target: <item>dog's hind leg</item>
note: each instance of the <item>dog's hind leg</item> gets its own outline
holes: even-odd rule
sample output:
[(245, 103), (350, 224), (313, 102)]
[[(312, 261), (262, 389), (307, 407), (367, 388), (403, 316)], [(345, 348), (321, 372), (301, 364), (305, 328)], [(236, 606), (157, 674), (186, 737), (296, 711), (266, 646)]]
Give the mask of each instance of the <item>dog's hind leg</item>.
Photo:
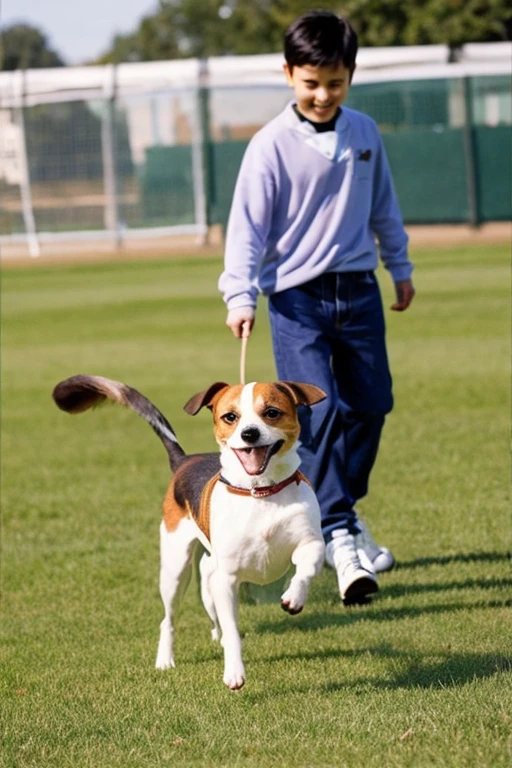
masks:
[(210, 581), (212, 557), (204, 552), (199, 564), (201, 588), (201, 596), (203, 604), (213, 624), (211, 635), (214, 641), (220, 640), (220, 628), (214, 602), (210, 590), (209, 579)]
[(155, 667), (158, 669), (165, 669), (175, 666), (173, 647), (173, 615), (189, 583), (192, 570), (192, 559), (194, 550), (197, 543), (197, 530), (195, 524), (187, 519), (182, 519), (175, 530), (168, 532), (163, 521), (160, 530), (161, 563), (160, 574), (160, 592), (165, 614), (160, 626), (160, 637)]

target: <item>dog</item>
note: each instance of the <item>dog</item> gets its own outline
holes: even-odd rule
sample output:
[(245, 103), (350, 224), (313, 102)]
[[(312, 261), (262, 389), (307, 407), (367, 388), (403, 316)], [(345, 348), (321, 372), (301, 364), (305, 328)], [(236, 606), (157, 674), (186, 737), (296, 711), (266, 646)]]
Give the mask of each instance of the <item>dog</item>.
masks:
[(213, 624), (212, 639), (221, 639), (224, 652), (224, 683), (232, 690), (241, 689), (246, 679), (238, 623), (238, 591), (241, 583), (268, 584), (282, 577), (293, 562), (296, 571), (281, 599), (281, 607), (293, 616), (304, 608), (312, 579), (320, 572), (324, 561), (325, 548), (320, 526), (320, 512), (316, 497), (309, 483), (299, 470), (298, 439), (300, 430), (297, 412), (299, 406), (312, 406), (327, 397), (324, 391), (313, 385), (293, 382), (255, 383), (231, 386), (219, 381), (192, 397), (183, 409), (194, 416), (205, 406), (212, 411), (215, 437), (221, 452), (186, 455), (167, 419), (144, 395), (123, 383), (98, 376), (76, 375), (57, 384), (53, 392), (54, 401), (60, 409), (70, 413), (78, 413), (109, 400), (129, 407), (149, 423), (167, 450), (172, 476), (163, 504), (163, 517), (160, 528), (160, 592), (165, 612), (160, 631), (156, 668), (163, 670), (175, 666), (173, 650), (173, 613), (189, 581), (195, 547), (200, 543), (206, 550), (199, 563), (202, 602)]

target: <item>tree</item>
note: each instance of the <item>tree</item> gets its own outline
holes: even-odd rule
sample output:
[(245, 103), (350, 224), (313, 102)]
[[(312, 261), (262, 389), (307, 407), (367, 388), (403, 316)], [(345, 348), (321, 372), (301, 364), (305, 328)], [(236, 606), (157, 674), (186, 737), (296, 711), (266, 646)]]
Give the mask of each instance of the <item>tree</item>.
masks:
[(417, 0), (345, 0), (343, 12), (351, 21), (358, 33), (361, 46), (370, 46), (444, 44), (454, 48), (470, 42), (489, 42), (511, 39), (512, 8), (506, 0)]
[(506, 0), (400, 0), (272, 0), (161, 0), (157, 14), (145, 18), (132, 35), (116, 37), (111, 48), (100, 61), (138, 61), (210, 56), (255, 54), (282, 51), (284, 29), (300, 14), (314, 8), (331, 10), (349, 18), (358, 33), (361, 47), (442, 43), (454, 48), (468, 42), (486, 42), (512, 39), (512, 10)]
[(452, 0), (448, 3), (444, 0), (426, 0), (413, 6), (404, 38), (405, 44), (444, 43), (453, 48), (459, 47), (468, 42), (490, 42), (510, 39), (512, 30), (512, 6), (505, 0)]
[(2, 31), (0, 42), (0, 71), (11, 71), (19, 69), (55, 67), (62, 67), (66, 62), (50, 47), (47, 37), (38, 29), (29, 25), (21, 24), (15, 24)]
[(156, 14), (144, 17), (134, 33), (127, 35), (116, 35), (109, 50), (99, 58), (98, 63), (112, 63), (161, 60), (183, 58), (183, 53), (180, 47), (176, 24), (172, 14), (167, 7), (161, 7)]
[(230, 54), (254, 54), (280, 49), (283, 32), (278, 18), (274, 19), (272, 8), (274, 4), (266, 0), (161, 0), (159, 9), (155, 15), (145, 17), (133, 34), (116, 37), (109, 51), (99, 59), (99, 63), (127, 61), (144, 61), (195, 57), (200, 58)]

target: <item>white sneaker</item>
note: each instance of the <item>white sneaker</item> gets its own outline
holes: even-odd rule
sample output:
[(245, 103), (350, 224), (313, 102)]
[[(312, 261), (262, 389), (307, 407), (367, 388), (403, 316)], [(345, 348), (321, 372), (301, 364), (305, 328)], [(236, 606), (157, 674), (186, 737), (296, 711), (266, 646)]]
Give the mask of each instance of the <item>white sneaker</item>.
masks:
[(363, 552), (363, 563), (356, 547), (356, 538), (344, 529), (334, 530), (332, 539), (326, 546), (326, 563), (336, 570), (340, 595), (344, 605), (364, 604), (370, 602), (370, 595), (378, 591), (377, 581), (371, 563)]
[(375, 542), (368, 529), (362, 520), (358, 517), (358, 527), (362, 530), (360, 534), (356, 535), (356, 545), (359, 550), (363, 550), (371, 562), (374, 571), (377, 573), (391, 570), (395, 564), (395, 559), (392, 553), (388, 548), (380, 546)]

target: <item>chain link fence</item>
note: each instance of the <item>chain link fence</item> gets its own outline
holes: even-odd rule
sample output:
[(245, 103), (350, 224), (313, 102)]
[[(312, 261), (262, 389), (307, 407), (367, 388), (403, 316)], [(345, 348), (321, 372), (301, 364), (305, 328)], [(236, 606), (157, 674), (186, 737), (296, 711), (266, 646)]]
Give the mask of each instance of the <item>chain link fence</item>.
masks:
[[(123, 65), (0, 73), (0, 243), (26, 242), (31, 255), (38, 255), (41, 242), (109, 238), (119, 245), (130, 238), (186, 234), (204, 238), (212, 224), (225, 225), (241, 157), (251, 136), (291, 99), (282, 71), (281, 55)], [(347, 105), (365, 112), (377, 121), (385, 143), (406, 223), (477, 223), (510, 219), (512, 189), (510, 68), (512, 44), (467, 45), (452, 63), (445, 46), (362, 50)]]

